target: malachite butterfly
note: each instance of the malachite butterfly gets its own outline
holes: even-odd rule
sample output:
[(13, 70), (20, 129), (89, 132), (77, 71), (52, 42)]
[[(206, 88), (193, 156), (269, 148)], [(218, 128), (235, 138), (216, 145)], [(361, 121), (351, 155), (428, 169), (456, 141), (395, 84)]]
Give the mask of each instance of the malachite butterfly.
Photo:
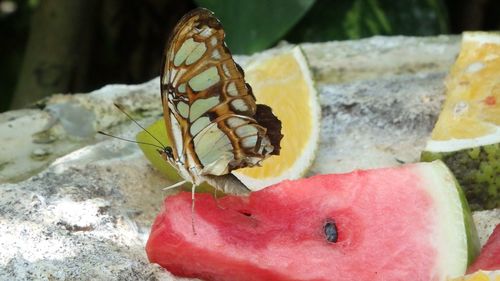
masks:
[(257, 166), (267, 157), (279, 154), (281, 137), (281, 123), (268, 106), (257, 104), (250, 85), (245, 82), (243, 70), (234, 60), (224, 40), (225, 34), (221, 24), (210, 10), (199, 8), (188, 13), (178, 22), (171, 35), (164, 53), (161, 74), (161, 96), (167, 133), (173, 146), (159, 151), (162, 157), (178, 170), (179, 174), (187, 181), (193, 183), (193, 188), (205, 181), (226, 193), (239, 194), (249, 193), (249, 189), (230, 172), (239, 168)]

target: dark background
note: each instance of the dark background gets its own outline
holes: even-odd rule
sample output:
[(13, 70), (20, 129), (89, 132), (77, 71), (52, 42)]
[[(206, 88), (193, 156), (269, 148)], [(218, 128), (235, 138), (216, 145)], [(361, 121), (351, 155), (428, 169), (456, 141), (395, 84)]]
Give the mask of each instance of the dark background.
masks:
[(500, 30), (500, 1), (496, 0), (324, 0), (259, 0), (247, 1), (225, 0), (48, 0), (0, 0), (0, 112), (10, 109), (25, 107), (53, 93), (69, 93), (88, 92), (107, 84), (116, 83), (136, 84), (144, 82), (159, 75), (159, 70), (163, 48), (169, 33), (179, 18), (188, 11), (199, 6), (206, 7), (214, 11), (221, 20), (226, 30), (228, 47), (236, 54), (248, 54), (268, 48), (283, 40), (295, 43), (353, 39), (379, 35), (401, 35), (424, 36), (443, 34), (458, 34), (467, 30)]

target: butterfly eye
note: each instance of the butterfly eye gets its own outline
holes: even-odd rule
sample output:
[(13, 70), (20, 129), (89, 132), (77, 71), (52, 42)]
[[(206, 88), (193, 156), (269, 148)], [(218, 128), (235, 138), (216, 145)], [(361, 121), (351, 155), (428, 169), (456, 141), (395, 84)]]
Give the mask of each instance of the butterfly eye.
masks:
[(164, 149), (159, 149), (157, 150), (159, 154), (167, 160), (168, 159), (173, 159), (173, 153), (172, 148), (167, 146), (168, 147), (162, 148)]
[(166, 154), (168, 158), (172, 159), (173, 157), (173, 152), (171, 147), (165, 147), (164, 149), (164, 153)]

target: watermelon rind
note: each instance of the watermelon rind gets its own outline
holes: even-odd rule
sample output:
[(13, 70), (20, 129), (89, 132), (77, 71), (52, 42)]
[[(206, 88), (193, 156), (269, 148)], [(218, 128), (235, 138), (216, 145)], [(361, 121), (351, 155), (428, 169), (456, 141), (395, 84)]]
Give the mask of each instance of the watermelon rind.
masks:
[(475, 259), (479, 255), (481, 247), (480, 242), (475, 224), (473, 218), (471, 210), (463, 190), (460, 185), (456, 178), (454, 178), (456, 188), (458, 192), (462, 206), (465, 227), (467, 240), (468, 258), (467, 265), (470, 265)]
[[(404, 213), (406, 206), (411, 210), (415, 210), (419, 215), (408, 217), (408, 224), (398, 224), (394, 229), (401, 230), (404, 234), (401, 240), (395, 239), (387, 232), (383, 241), (389, 240), (392, 244), (396, 244), (407, 250), (408, 245), (424, 245), (420, 244), (405, 243), (405, 238), (417, 239), (424, 242), (429, 249), (420, 261), (427, 259), (433, 262), (424, 267), (431, 272), (418, 272), (420, 277), (405, 280), (444, 280), (464, 275), (469, 264), (476, 256), (479, 251), (479, 241), (469, 208), (460, 186), (447, 166), (441, 161), (437, 160), (429, 163), (420, 163), (405, 165), (405, 167), (391, 169), (388, 173), (384, 171), (360, 171), (358, 176), (352, 176), (352, 183), (358, 185), (364, 183), (363, 179), (373, 179), (367, 181), (367, 187), (375, 185), (375, 190), (382, 191), (376, 195), (384, 204), (373, 206), (381, 208), (374, 210), (382, 217), (398, 217), (397, 213), (384, 211), (389, 210), (394, 211), (394, 208), (387, 209), (383, 206), (391, 206), (392, 202), (383, 196), (385, 190), (384, 186), (389, 180), (386, 175), (393, 177), (400, 187), (411, 186), (411, 189), (400, 189), (404, 192), (410, 192), (418, 194), (418, 199), (408, 200), (404, 199), (407, 193), (402, 193), (403, 197), (387, 197), (394, 201), (403, 198), (404, 205), (395, 201), (394, 207)], [(256, 248), (252, 246), (246, 247), (239, 244), (239, 239), (245, 239), (248, 230), (253, 229), (253, 219), (249, 221), (247, 215), (240, 221), (240, 211), (233, 212), (240, 209), (239, 200), (233, 201), (229, 200), (228, 206), (237, 205), (234, 210), (227, 208), (220, 208), (214, 211), (221, 212), (228, 210), (228, 218), (222, 212), (214, 217), (202, 216), (204, 223), (198, 221), (199, 235), (213, 235), (215, 247), (209, 246), (205, 247), (204, 239), (193, 238), (190, 227), (191, 205), (190, 194), (184, 194), (176, 201), (175, 197), (169, 197), (165, 202), (169, 207), (165, 208), (156, 220), (146, 247), (151, 262), (157, 262), (171, 271), (182, 276), (198, 277), (209, 276), (204, 270), (209, 267), (213, 276), (220, 276), (228, 270), (218, 271), (212, 268), (218, 268), (208, 256), (219, 255), (223, 258), (218, 262), (228, 262), (224, 259), (235, 259), (235, 268), (240, 266), (259, 269), (259, 265), (253, 264), (250, 260), (248, 265), (240, 260), (248, 255), (253, 256)], [(237, 226), (237, 222), (243, 222), (240, 229), (226, 235), (217, 228), (218, 223), (225, 225)], [(287, 188), (293, 188), (294, 184), (285, 182), (275, 187), (286, 201)], [(410, 264), (398, 268), (397, 261), (389, 258), (390, 262), (381, 263), (396, 271), (401, 270), (403, 274)], [(302, 196), (305, 194), (303, 189), (292, 201), (299, 202), (311, 200), (320, 200), (315, 202), (321, 202), (322, 198)], [(192, 249), (180, 255), (176, 250), (179, 245), (188, 245), (193, 244), (185, 247)], [(371, 213), (369, 208), (365, 206), (371, 197), (358, 201), (362, 204), (362, 211)], [(277, 261), (276, 274), (286, 274), (281, 264)], [(261, 262), (264, 270), (270, 263), (265, 253)], [(412, 218), (416, 217), (420, 221), (419, 230), (415, 230)], [(217, 208), (214, 204), (206, 208), (203, 214), (210, 214), (210, 208)], [(287, 258), (286, 264), (299, 264), (295, 260)], [(301, 181), (310, 181), (314, 183), (310, 187), (315, 188), (316, 180), (310, 179)], [(204, 258), (196, 261), (198, 250)], [(342, 192), (352, 195), (347, 188), (340, 191), (339, 196)], [(258, 192), (277, 192), (271, 188)], [(273, 255), (265, 246), (262, 252)], [(339, 181), (344, 185), (349, 186), (350, 182)], [(197, 265), (196, 269), (192, 269), (191, 261)], [(317, 175), (318, 178), (329, 177), (328, 175)], [(297, 271), (304, 276), (310, 276), (306, 273)], [(282, 209), (286, 210), (288, 205), (283, 204)], [(311, 204), (308, 208), (315, 208), (316, 204)], [(353, 210), (360, 206), (354, 203)], [(258, 212), (254, 214), (257, 219), (260, 215)], [(226, 247), (230, 248), (229, 252), (224, 252)], [(288, 242), (283, 245), (296, 245)], [(392, 193), (397, 189), (390, 187)], [(255, 280), (250, 277), (243, 280)], [(232, 228), (223, 227), (224, 231)], [(307, 244), (313, 241), (306, 239)], [(402, 279), (385, 279), (389, 280), (404, 280)], [(417, 234), (409, 231), (415, 231), (421, 234)], [(366, 242), (368, 238), (360, 239)], [(330, 263), (320, 263), (324, 266)], [(330, 175), (333, 179), (337, 175)], [(245, 223), (251, 221), (250, 226)], [(349, 272), (352, 268), (342, 272)], [(356, 221), (362, 221), (357, 217)], [(426, 230), (420, 232), (420, 228)], [(377, 246), (384, 243), (376, 243)], [(234, 224), (232, 218), (236, 219)], [(377, 263), (372, 260), (370, 263)], [(289, 189), (293, 194), (293, 189)], [(251, 196), (256, 196), (254, 192)], [(174, 260), (179, 257), (179, 261)], [(313, 266), (318, 266), (317, 262)], [(319, 277), (313, 275), (309, 277)], [(402, 178), (398, 179), (400, 174)], [(366, 226), (365, 222), (361, 224)], [(359, 262), (363, 265), (363, 261)]]
[[(424, 186), (427, 188), (437, 207), (435, 211), (435, 215), (442, 227), (438, 229), (434, 235), (436, 246), (439, 250), (437, 272), (447, 272), (448, 277), (460, 276), (464, 274), (468, 265), (477, 255), (480, 249), (478, 236), (472, 218), (470, 209), (459, 184), (447, 166), (441, 161), (437, 160), (430, 163), (422, 163), (419, 166), (427, 182)], [(463, 237), (456, 237), (459, 235)]]
[(451, 151), (443, 148), (439, 151), (428, 149), (422, 153), (421, 160), (427, 162), (439, 159), (443, 161), (450, 169), (454, 174), (462, 187), (472, 210), (478, 210), (500, 208), (500, 143), (486, 145)]

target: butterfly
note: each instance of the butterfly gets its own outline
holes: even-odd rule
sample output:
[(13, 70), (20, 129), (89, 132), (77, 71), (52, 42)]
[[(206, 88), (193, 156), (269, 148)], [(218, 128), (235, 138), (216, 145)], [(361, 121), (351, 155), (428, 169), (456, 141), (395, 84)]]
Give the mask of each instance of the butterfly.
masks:
[(245, 82), (243, 70), (234, 60), (224, 40), (225, 33), (221, 24), (212, 11), (202, 8), (198, 8), (188, 13), (178, 22), (169, 39), (164, 53), (160, 79), (164, 119), (172, 146), (159, 150), (161, 157), (175, 168), (184, 179), (180, 184), (191, 182), (194, 188), (205, 181), (225, 193), (245, 194), (251, 191), (230, 172), (245, 167), (259, 166), (263, 160), (272, 155), (279, 155), (281, 138), (281, 123), (268, 106), (257, 104), (250, 85)]

